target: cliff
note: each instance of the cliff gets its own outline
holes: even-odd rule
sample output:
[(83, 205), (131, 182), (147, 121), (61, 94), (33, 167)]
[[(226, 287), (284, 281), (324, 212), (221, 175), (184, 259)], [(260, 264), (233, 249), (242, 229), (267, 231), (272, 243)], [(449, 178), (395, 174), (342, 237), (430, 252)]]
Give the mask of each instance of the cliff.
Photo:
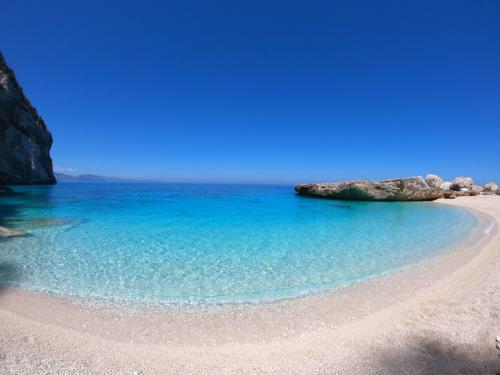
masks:
[(56, 182), (53, 171), (52, 161), (50, 155), (50, 149), (52, 145), (52, 137), (41, 117), (24, 94), (12, 70), (7, 64), (2, 54), (0, 52), (0, 184), (51, 184)]

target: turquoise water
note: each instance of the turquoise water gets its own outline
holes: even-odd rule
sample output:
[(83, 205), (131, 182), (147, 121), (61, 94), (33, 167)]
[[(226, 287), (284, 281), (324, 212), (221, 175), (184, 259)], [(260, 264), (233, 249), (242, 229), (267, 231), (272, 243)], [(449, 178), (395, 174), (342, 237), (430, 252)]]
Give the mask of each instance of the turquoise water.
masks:
[(467, 211), (459, 208), (429, 203), (381, 203), (332, 201), (306, 198), (295, 195), (291, 186), (202, 185), (175, 184), (61, 184), (56, 186), (16, 188), (22, 195), (0, 199), (0, 224), (28, 232), (30, 236), (0, 240), (0, 282), (32, 289), (88, 298), (112, 298), (138, 302), (195, 303), (267, 301), (292, 297), (346, 284), (406, 266), (442, 252), (470, 234), (477, 225), (477, 219)]

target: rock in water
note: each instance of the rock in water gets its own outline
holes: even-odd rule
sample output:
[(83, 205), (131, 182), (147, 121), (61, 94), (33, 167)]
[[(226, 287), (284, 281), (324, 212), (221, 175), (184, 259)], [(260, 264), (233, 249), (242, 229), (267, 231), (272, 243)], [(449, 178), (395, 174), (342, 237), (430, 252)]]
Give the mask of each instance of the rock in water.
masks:
[(52, 160), (50, 156), (50, 150), (52, 143), (52, 137), (44, 122), (24, 94), (13, 72), (6, 63), (2, 54), (0, 52), (0, 184), (50, 184), (56, 182), (53, 172)]
[(295, 186), (295, 190), (300, 194), (314, 197), (344, 200), (379, 201), (428, 201), (437, 199), (443, 197), (442, 190), (430, 187), (421, 176), (415, 177), (380, 181), (354, 181), (331, 183), (307, 184), (300, 184)]
[(17, 237), (21, 237), (26, 236), (26, 233), (24, 233), (13, 230), (0, 226), (0, 238)]
[(440, 188), (444, 181), (443, 178), (440, 177), (436, 175), (430, 174), (428, 174), (425, 179), (425, 180), (429, 186), (429, 187), (434, 188)]
[(13, 189), (9, 187), (5, 186), (0, 186), (0, 197), (3, 196), (10, 196), (14, 194), (15, 194)]
[(452, 182), (450, 188), (450, 189), (455, 191), (459, 191), (462, 189), (472, 189), (474, 182), (472, 178), (468, 177), (456, 177)]

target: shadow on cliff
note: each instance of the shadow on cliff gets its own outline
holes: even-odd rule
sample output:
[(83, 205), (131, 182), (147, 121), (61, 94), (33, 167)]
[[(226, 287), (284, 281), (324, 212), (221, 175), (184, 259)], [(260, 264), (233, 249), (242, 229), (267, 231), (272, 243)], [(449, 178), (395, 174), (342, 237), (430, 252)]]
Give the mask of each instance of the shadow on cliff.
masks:
[(495, 344), (494, 339), (491, 345), (485, 348), (472, 345), (468, 346), (462, 345), (459, 346), (448, 340), (441, 341), (424, 339), (420, 337), (416, 339), (409, 338), (408, 342), (413, 343), (401, 348), (395, 348), (379, 354), (376, 359), (376, 368), (381, 368), (383, 374), (390, 375), (432, 375), (436, 374), (445, 375), (474, 375), (478, 374), (493, 375), (500, 375), (500, 352), (494, 348)]

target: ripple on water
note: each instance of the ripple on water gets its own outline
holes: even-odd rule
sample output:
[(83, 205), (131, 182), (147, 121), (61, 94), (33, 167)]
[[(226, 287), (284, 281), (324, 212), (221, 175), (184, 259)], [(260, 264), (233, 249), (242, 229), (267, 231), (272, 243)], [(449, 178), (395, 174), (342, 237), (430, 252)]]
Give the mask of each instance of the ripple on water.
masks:
[[(477, 219), (465, 209), (429, 203), (383, 203), (355, 202), (343, 203), (299, 197), (293, 193), (293, 188), (281, 186), (121, 184), (82, 185), (62, 184), (47, 189), (26, 187), (23, 198), (16, 197), (16, 209), (10, 211), (10, 220), (18, 220), (17, 226), (25, 228), (33, 236), (0, 243), (0, 261), (16, 268), (16, 278), (0, 273), (0, 282), (8, 282), (27, 288), (89, 298), (111, 298), (136, 301), (188, 303), (208, 303), (273, 300), (293, 297), (349, 283), (418, 262), (449, 248), (470, 234), (477, 225)], [(36, 200), (40, 204), (26, 204), (22, 199)]]

